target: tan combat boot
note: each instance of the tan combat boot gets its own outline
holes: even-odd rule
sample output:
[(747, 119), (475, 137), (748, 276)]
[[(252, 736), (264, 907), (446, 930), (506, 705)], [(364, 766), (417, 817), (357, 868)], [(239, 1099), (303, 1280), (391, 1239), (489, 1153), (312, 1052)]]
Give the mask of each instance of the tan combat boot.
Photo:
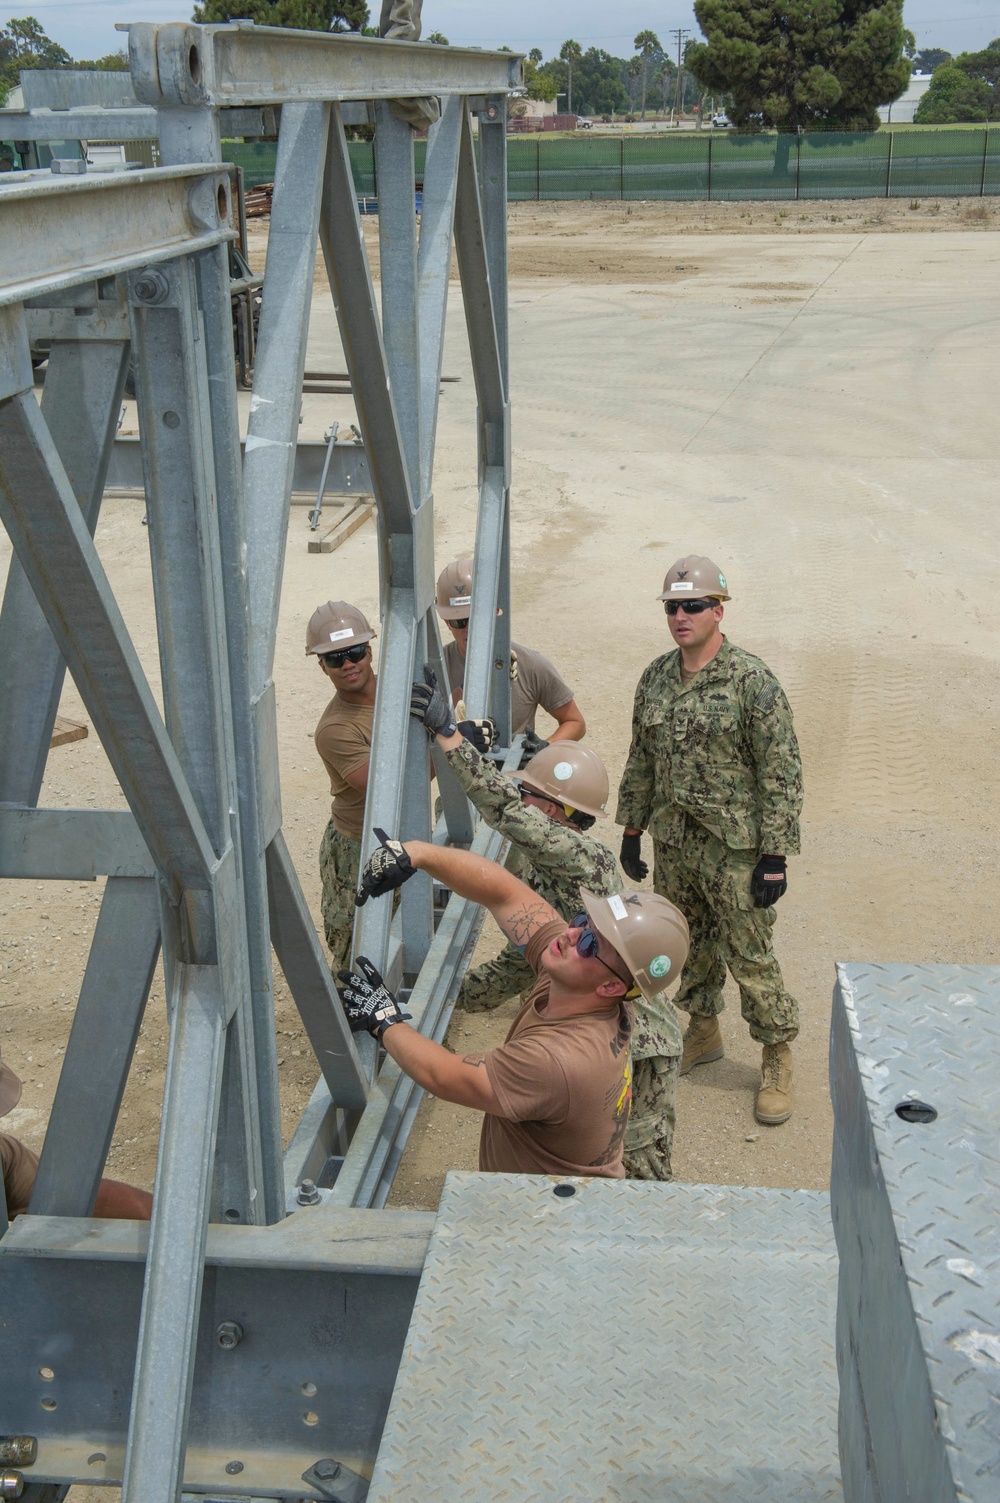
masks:
[(761, 1084), (756, 1099), (755, 1113), (757, 1121), (765, 1125), (780, 1125), (789, 1119), (793, 1109), (793, 1070), (790, 1046), (786, 1043), (763, 1046)]
[(712, 1062), (722, 1057), (724, 1052), (722, 1035), (717, 1015), (699, 1015), (693, 1014), (683, 1038), (683, 1050), (679, 1074), (684, 1075), (696, 1065)]

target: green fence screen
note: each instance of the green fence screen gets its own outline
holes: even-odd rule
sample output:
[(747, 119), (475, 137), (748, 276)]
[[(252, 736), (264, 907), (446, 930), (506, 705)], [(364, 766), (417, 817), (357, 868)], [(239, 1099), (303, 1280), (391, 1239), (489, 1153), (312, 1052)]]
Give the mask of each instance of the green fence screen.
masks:
[[(777, 200), (925, 196), (979, 196), (1000, 194), (1000, 128), (742, 136), (729, 133), (591, 136), (557, 138), (512, 136), (508, 140), (508, 189), (510, 200)], [(274, 180), (276, 149), (275, 143), (229, 143), (222, 145), (225, 158), (242, 166), (247, 187)], [(351, 142), (349, 148), (358, 196), (377, 199), (377, 166), (372, 143)], [(415, 152), (417, 182), (422, 179), (427, 142), (418, 139)]]

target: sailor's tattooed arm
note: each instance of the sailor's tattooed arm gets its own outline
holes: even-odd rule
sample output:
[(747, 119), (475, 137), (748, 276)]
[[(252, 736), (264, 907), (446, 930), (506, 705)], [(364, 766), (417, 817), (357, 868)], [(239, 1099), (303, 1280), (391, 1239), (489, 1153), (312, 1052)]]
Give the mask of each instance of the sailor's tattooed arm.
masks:
[(497, 920), (501, 928), (515, 946), (523, 948), (538, 929), (560, 916), (541, 898), (533, 894), (531, 900), (520, 903), (517, 907)]
[(419, 870), (425, 871), (461, 896), (487, 907), (503, 931), (515, 945), (523, 948), (539, 927), (559, 918), (559, 914), (535, 892), (499, 864), (465, 851), (422, 841), (408, 841), (403, 844), (412, 864)]

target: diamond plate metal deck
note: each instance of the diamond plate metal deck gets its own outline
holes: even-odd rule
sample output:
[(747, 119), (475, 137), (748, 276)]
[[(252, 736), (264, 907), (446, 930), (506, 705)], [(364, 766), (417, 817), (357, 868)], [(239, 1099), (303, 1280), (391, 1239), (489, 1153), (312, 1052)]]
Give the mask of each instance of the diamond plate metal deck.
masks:
[[(472, 1503), (665, 1503), (834, 1503), (842, 1498), (836, 1454), (837, 1384), (834, 1357), (836, 1263), (826, 1195), (810, 1192), (451, 1173), (447, 1180), (374, 1472), (368, 1503)], [(576, 1193), (562, 1198), (559, 1185), (572, 1183)]]
[[(1000, 1486), (1000, 968), (933, 965), (849, 965), (838, 966), (831, 1043), (831, 1082), (836, 1123), (830, 1198), (840, 1258), (837, 1344), (842, 1386), (840, 1433), (845, 1497), (852, 1503), (996, 1503)], [(915, 1099), (937, 1109), (937, 1119), (926, 1123), (901, 1121), (894, 1108)]]

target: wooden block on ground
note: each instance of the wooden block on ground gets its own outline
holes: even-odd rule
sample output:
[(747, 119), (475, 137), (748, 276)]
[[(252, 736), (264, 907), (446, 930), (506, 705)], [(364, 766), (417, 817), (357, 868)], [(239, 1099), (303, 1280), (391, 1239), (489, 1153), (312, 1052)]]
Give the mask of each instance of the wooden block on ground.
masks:
[(57, 715), (50, 741), (50, 748), (87, 738), (89, 733), (88, 724), (79, 722)]
[(371, 498), (366, 498), (353, 506), (349, 512), (324, 532), (309, 537), (308, 553), (327, 553), (332, 552), (365, 523), (373, 513), (375, 501)]

